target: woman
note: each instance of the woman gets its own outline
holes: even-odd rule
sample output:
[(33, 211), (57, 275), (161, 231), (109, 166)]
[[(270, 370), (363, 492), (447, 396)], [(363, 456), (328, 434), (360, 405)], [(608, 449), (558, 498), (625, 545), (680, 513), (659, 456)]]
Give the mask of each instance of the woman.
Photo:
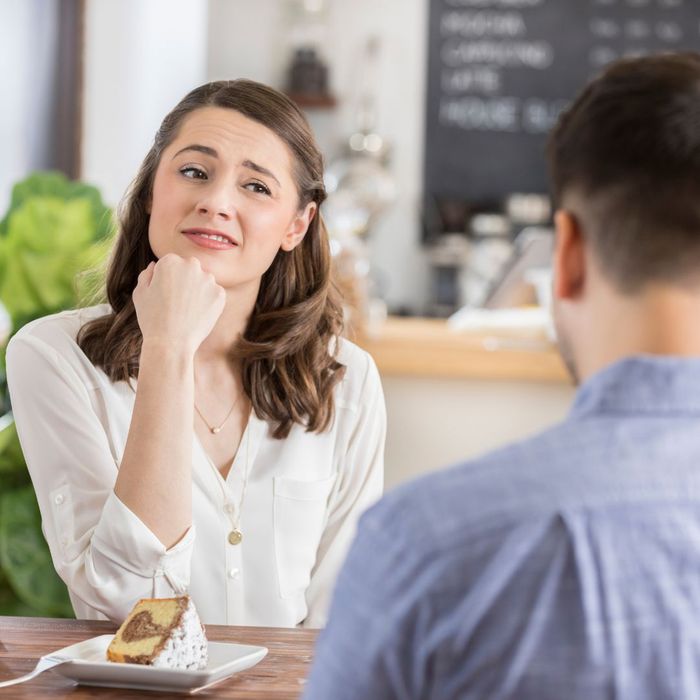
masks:
[(190, 592), (205, 623), (322, 626), (331, 589), (360, 513), (381, 494), (385, 422), (383, 398), (376, 368), (368, 355), (340, 336), (341, 310), (331, 291), (328, 239), (318, 208), (323, 200), (322, 159), (304, 117), (289, 99), (272, 89), (248, 80), (206, 84), (190, 92), (165, 119), (121, 209), (119, 234), (107, 277), (107, 305), (60, 313), (25, 326), (11, 341), (7, 354), (8, 380), (17, 428), (38, 498), (45, 532), (56, 569), (67, 584), (77, 617), (122, 620), (138, 598)]

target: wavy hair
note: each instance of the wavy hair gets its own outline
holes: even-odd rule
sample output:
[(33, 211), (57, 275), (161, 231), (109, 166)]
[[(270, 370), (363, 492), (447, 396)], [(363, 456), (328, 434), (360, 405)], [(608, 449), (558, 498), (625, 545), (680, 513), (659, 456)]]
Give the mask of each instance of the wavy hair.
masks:
[[(240, 361), (243, 387), (257, 416), (271, 423), (273, 437), (285, 438), (294, 423), (302, 424), (308, 432), (322, 432), (330, 426), (334, 413), (333, 389), (343, 376), (345, 367), (336, 360), (337, 338), (342, 330), (342, 309), (331, 279), (331, 260), (327, 230), (318, 209), (301, 243), (289, 252), (280, 250), (262, 278), (256, 303), (245, 331), (231, 349), (230, 359)], [(148, 240), (149, 208), (155, 173), (164, 150), (173, 141), (185, 116), (207, 105), (232, 109), (272, 130), (288, 147), (292, 155), (300, 209), (314, 201), (319, 208), (326, 196), (323, 180), (323, 160), (305, 117), (292, 101), (274, 89), (250, 80), (210, 82), (191, 91), (164, 119), (145, 158), (120, 207), (118, 215), (119, 231), (106, 274), (106, 295), (112, 312), (86, 323), (79, 332), (78, 343), (88, 358), (114, 381), (137, 379), (142, 338), (132, 298), (139, 274), (155, 257)]]

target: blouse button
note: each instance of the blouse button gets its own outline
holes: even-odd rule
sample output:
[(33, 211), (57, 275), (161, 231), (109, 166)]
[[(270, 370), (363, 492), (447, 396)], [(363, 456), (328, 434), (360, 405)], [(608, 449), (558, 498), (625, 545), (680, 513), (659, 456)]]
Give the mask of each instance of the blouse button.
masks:
[(57, 505), (61, 505), (64, 501), (64, 496), (61, 494), (57, 494), (54, 499), (54, 503)]
[(237, 579), (239, 576), (239, 569), (235, 568), (231, 568), (230, 570), (229, 568), (228, 574), (229, 578), (233, 580)]

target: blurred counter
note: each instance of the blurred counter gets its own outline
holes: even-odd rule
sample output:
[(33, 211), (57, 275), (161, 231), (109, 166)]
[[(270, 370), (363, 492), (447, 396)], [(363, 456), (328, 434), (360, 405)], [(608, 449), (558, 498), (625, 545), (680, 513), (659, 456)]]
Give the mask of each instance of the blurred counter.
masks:
[(357, 338), (356, 342), (373, 356), (382, 376), (397, 376), (550, 382), (559, 383), (571, 383), (555, 345), (543, 335), (511, 331), (507, 333), (462, 331), (449, 330), (446, 321), (437, 319), (390, 317), (376, 334)]
[(405, 318), (390, 318), (375, 335), (354, 340), (373, 355), (380, 371), (387, 409), (387, 436), (385, 456), (385, 481), (388, 488), (425, 473), (478, 455), (512, 441), (524, 438), (565, 418), (575, 391), (553, 344), (544, 336), (529, 332), (451, 331), (444, 320)]

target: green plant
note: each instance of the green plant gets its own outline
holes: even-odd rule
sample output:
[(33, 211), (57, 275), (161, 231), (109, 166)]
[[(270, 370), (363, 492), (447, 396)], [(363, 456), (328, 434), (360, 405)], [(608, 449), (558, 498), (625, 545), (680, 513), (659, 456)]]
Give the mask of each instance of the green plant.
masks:
[[(60, 173), (34, 173), (14, 187), (9, 210), (0, 223), (0, 301), (10, 315), (12, 333), (33, 319), (79, 305), (90, 297), (100, 279), (99, 269), (111, 244), (112, 218), (97, 189), (83, 183), (69, 181)], [(31, 615), (73, 616), (66, 588), (54, 571), (47, 545), (42, 535), (40, 514), (11, 414), (4, 372), (4, 348), (0, 354), (0, 615)]]

